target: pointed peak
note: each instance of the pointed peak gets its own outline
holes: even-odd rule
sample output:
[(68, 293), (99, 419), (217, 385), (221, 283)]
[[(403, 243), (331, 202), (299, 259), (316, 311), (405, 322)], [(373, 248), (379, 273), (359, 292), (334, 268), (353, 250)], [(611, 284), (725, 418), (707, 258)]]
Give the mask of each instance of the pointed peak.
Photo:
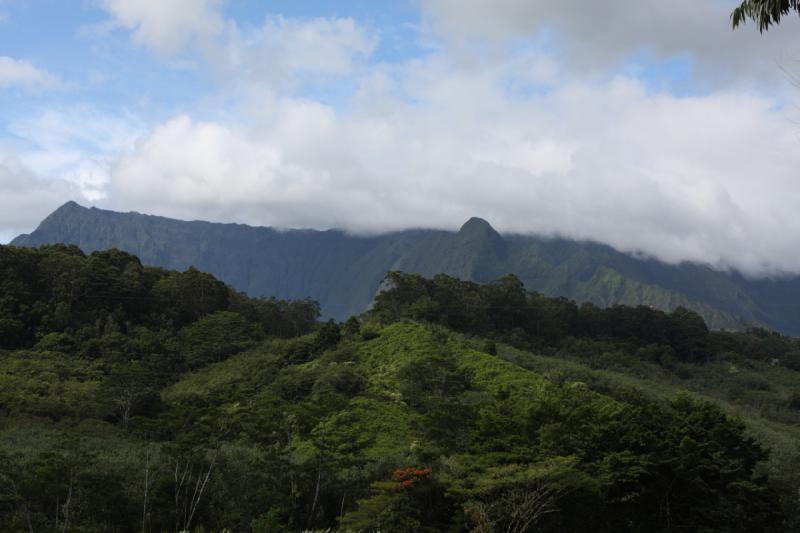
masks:
[(87, 209), (74, 201), (70, 200), (59, 207), (51, 213), (50, 217), (60, 215), (76, 213), (87, 210)]
[(460, 234), (471, 233), (485, 233), (487, 232), (496, 233), (490, 224), (484, 219), (477, 217), (471, 217), (467, 222), (463, 224), (459, 231)]
[(56, 211), (68, 210), (85, 209), (85, 208), (76, 202), (71, 200), (70, 200), (58, 208)]
[(488, 243), (499, 251), (504, 248), (505, 242), (503, 238), (485, 219), (474, 217), (468, 220), (460, 229), (457, 235), (461, 241), (475, 243)]
[(68, 201), (50, 214), (41, 224), (44, 224), (55, 221), (61, 221), (67, 218), (71, 218), (77, 216), (88, 210), (88, 209), (73, 201)]
[(63, 242), (63, 239), (56, 236), (62, 236), (65, 228), (81, 220), (88, 209), (73, 201), (68, 201), (51, 213), (38, 225), (37, 229), (30, 234), (19, 235), (10, 243), (16, 246), (35, 246), (46, 243), (55, 242)]

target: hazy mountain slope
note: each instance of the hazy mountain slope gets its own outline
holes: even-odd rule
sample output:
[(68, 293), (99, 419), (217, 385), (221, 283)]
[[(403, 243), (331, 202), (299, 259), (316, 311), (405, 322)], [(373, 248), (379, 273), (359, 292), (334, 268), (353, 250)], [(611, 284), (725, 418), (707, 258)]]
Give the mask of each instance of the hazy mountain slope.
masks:
[(702, 265), (669, 265), (657, 261), (637, 258), (596, 243), (516, 235), (501, 236), (486, 221), (473, 217), (459, 231), (411, 230), (370, 237), (352, 236), (340, 231), (289, 230), (285, 231), (234, 224), (180, 221), (156, 216), (89, 209), (70, 201), (50, 215), (32, 234), (20, 236), (11, 243), (18, 246), (36, 246), (48, 243), (74, 243), (87, 252), (115, 247), (137, 254), (145, 263), (182, 270), (191, 265), (211, 273), (250, 295), (272, 295), (282, 298), (314, 298), (320, 302), (325, 315), (340, 318), (366, 310), (387, 270), (399, 270), (429, 275), (443, 273), (477, 281), (488, 281), (509, 273), (517, 274), (528, 287), (551, 296), (559, 295), (604, 306), (622, 303), (651, 305), (668, 311), (682, 304), (702, 314), (712, 328), (740, 328), (749, 323), (763, 323), (792, 334), (800, 334), (800, 280), (772, 281), (750, 281), (735, 273), (718, 272)]

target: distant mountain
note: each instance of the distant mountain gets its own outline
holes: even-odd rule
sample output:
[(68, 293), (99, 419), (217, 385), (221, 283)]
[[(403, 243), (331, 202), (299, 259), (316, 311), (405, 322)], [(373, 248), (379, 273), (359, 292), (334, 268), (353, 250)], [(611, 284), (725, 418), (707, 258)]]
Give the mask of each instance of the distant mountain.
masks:
[(49, 243), (75, 244), (87, 252), (115, 247), (138, 255), (144, 263), (172, 269), (184, 269), (192, 265), (211, 273), (249, 295), (294, 299), (310, 297), (319, 301), (326, 316), (340, 319), (367, 310), (387, 271), (398, 270), (429, 276), (444, 273), (464, 279), (485, 282), (513, 272), (532, 290), (604, 306), (619, 304), (653, 306), (667, 311), (683, 306), (699, 312), (713, 329), (738, 329), (755, 324), (767, 325), (788, 334), (800, 335), (800, 278), (777, 280), (750, 280), (735, 272), (720, 272), (699, 264), (674, 265), (633, 257), (602, 244), (524, 235), (500, 235), (484, 219), (472, 218), (457, 232), (433, 230), (410, 230), (375, 236), (353, 236), (340, 231), (286, 230), (240, 225), (178, 220), (135, 213), (123, 213), (83, 207), (71, 201), (48, 216), (32, 234), (19, 236), (11, 244), (17, 246), (37, 246)]

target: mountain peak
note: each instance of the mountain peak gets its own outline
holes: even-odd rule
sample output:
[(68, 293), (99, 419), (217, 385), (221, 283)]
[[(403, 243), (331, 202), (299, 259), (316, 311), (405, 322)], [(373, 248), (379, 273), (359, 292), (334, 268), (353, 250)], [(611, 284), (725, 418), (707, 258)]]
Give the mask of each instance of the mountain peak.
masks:
[(469, 277), (478, 280), (487, 281), (495, 277), (497, 266), (506, 258), (506, 243), (500, 235), (486, 220), (476, 217), (472, 217), (461, 227), (457, 235), (457, 240), (466, 250), (470, 250), (469, 259), (465, 259), (464, 264), (469, 266)]
[(459, 234), (491, 233), (497, 233), (486, 220), (478, 217), (473, 217), (466, 221), (459, 230)]
[(87, 209), (74, 201), (70, 200), (55, 210), (53, 214), (60, 212), (69, 211), (83, 210)]
[(90, 211), (86, 208), (74, 201), (68, 201), (59, 207), (44, 219), (33, 233), (20, 235), (12, 240), (10, 244), (17, 246), (34, 246), (45, 243), (60, 242), (74, 244), (78, 243), (66, 238), (72, 229), (79, 228), (81, 219), (84, 219), (84, 213)]
[(62, 223), (66, 220), (73, 220), (82, 216), (84, 212), (89, 212), (88, 208), (82, 206), (76, 202), (70, 200), (55, 210), (47, 217), (43, 221), (40, 225), (39, 228), (47, 227), (56, 224)]
[(54, 220), (60, 220), (66, 217), (70, 218), (88, 210), (87, 208), (82, 206), (74, 201), (70, 200), (59, 207), (50, 214), (42, 223), (43, 225)]

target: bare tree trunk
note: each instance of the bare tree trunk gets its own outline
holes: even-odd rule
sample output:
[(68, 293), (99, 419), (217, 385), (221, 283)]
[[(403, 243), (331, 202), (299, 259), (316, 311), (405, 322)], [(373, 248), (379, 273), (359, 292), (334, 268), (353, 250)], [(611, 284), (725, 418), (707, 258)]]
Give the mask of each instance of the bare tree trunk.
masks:
[(505, 533), (523, 533), (530, 530), (546, 515), (557, 511), (555, 501), (560, 491), (551, 487), (547, 482), (541, 480), (526, 488), (511, 490), (507, 492), (487, 507), (479, 509), (481, 517), (480, 531), (494, 531), (497, 526), (505, 524)]
[[(188, 525), (191, 520), (193, 513), (194, 504), (202, 479), (202, 469), (196, 480), (195, 484), (194, 491), (187, 505), (184, 524), (184, 528), (183, 529), (188, 531)], [(188, 495), (188, 489), (187, 492)]]
[(210, 478), (215, 463), (216, 455), (215, 454), (204, 476), (198, 478), (192, 498), (191, 503), (191, 510), (185, 525), (185, 529), (188, 531), (197, 509), (206, 486)]
[(122, 409), (122, 428), (127, 429), (129, 424), (131, 409), (131, 401), (126, 400), (124, 405)]
[(174, 491), (175, 517), (175, 531), (179, 531), (180, 523), (180, 501), (181, 491), (188, 472), (189, 467), (188, 463), (182, 474), (180, 474), (180, 460), (176, 460), (174, 475), (175, 486)]
[(318, 499), (320, 486), (321, 476), (321, 461), (318, 465), (317, 477), (315, 491), (311, 509), (308, 520), (307, 527), (310, 527), (313, 520), (316, 507)]
[(65, 517), (64, 522), (62, 528), (62, 533), (66, 532), (69, 526), (70, 516), (70, 508), (72, 497), (74, 477), (74, 469), (70, 468), (70, 472), (68, 494), (67, 499), (65, 503)]
[(143, 509), (142, 516), (142, 533), (146, 533), (147, 514), (148, 494), (149, 490), (150, 458), (150, 451), (149, 446), (146, 452), (145, 474), (144, 485)]

